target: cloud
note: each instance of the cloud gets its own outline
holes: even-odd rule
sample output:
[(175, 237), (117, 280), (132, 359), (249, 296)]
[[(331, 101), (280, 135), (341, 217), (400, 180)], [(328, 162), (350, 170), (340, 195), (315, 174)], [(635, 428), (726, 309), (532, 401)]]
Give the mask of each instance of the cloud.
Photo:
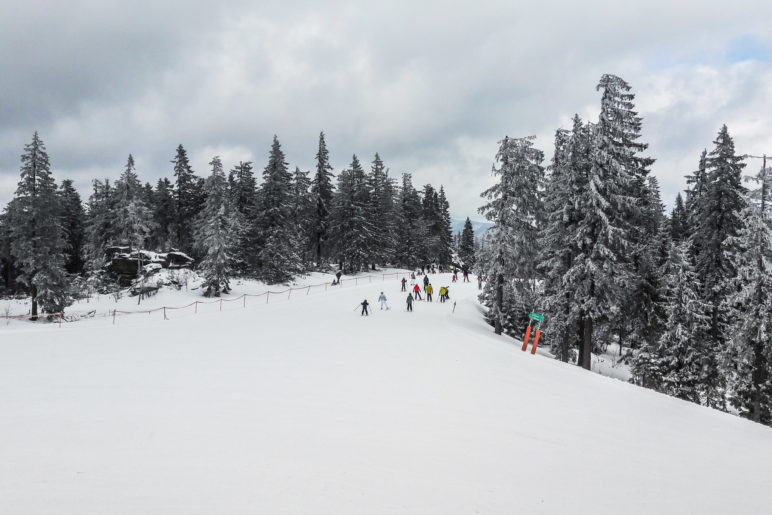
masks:
[(0, 206), (10, 198), (18, 181), (19, 155), (35, 129), (41, 132), (58, 179), (71, 177), (87, 198), (91, 178), (117, 178), (129, 152), (134, 154), (142, 180), (152, 182), (171, 173), (171, 160), (178, 143), (187, 147), (197, 173), (207, 175), (212, 155), (220, 154), (227, 170), (241, 159), (252, 159), (258, 173), (265, 164), (273, 133), (278, 135), (291, 166), (312, 169), (319, 131), (325, 130), (336, 172), (348, 165), (354, 152), (366, 163), (379, 151), (394, 176), (412, 171), (415, 184), (444, 184), (455, 217), (475, 216), (480, 194), (491, 182), (490, 169), (500, 138), (533, 135), (549, 160), (555, 128), (569, 126), (573, 113), (589, 119), (597, 118), (599, 95), (594, 88), (602, 73), (619, 73), (633, 86), (643, 126), (666, 202), (671, 202), (704, 147), (709, 147), (721, 123), (727, 123), (741, 153), (772, 151), (770, 124), (770, 71), (763, 56), (771, 41), (765, 24), (772, 8), (744, 1), (729, 9), (725, 3), (694, 2), (483, 2), (384, 2), (370, 5), (347, 2), (149, 2), (26, 2), (6, 0), (0, 8), (0, 189)]

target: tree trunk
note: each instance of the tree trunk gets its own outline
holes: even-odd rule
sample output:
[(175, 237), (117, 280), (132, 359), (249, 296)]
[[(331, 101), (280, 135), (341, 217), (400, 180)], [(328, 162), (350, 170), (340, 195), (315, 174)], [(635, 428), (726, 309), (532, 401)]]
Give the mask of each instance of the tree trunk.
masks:
[(502, 335), (502, 324), (501, 319), (502, 315), (503, 295), (503, 285), (504, 281), (503, 274), (497, 274), (496, 298), (495, 327), (495, 334)]
[(31, 290), (31, 316), (32, 314), (31, 320), (36, 321), (38, 317), (37, 318), (38, 313), (37, 290), (37, 286), (32, 285)]
[(577, 365), (580, 366), (583, 361), (584, 351), (583, 341), (584, 323), (585, 318), (584, 314), (580, 314), (578, 320), (577, 326), (576, 327), (577, 331), (576, 336), (577, 340), (576, 340), (578, 351)]
[(591, 370), (591, 354), (592, 346), (593, 324), (593, 319), (588, 316), (584, 321), (584, 326), (581, 357), (582, 358), (578, 365), (587, 370)]

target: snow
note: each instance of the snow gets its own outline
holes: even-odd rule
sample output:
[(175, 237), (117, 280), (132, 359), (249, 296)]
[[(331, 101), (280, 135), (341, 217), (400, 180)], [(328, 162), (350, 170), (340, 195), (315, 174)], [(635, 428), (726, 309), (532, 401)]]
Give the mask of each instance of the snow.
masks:
[[(159, 313), (118, 317), (114, 326), (109, 316), (58, 326), (15, 321), (0, 328), (0, 513), (48, 514), (339, 513), (769, 513), (772, 472), (772, 429), (591, 373), (520, 349), (520, 342), (493, 334), (480, 315), (476, 284), (452, 283), (450, 303), (414, 302), (414, 313), (406, 313), (398, 276), (354, 282), (344, 275), (343, 287), (302, 291), (239, 302), (200, 305), (197, 313), (180, 309), (164, 320)], [(196, 290), (166, 290), (144, 301), (140, 308), (204, 300)], [(235, 282), (232, 299), (260, 285)], [(392, 309), (381, 312), (375, 300), (383, 290)], [(361, 317), (359, 304), (365, 297), (371, 302), (372, 316)], [(106, 314), (116, 300), (105, 296), (98, 304)], [(450, 284), (450, 275), (432, 276), (434, 285)], [(307, 284), (331, 281), (331, 276), (307, 277)], [(135, 308), (136, 298), (118, 300)]]

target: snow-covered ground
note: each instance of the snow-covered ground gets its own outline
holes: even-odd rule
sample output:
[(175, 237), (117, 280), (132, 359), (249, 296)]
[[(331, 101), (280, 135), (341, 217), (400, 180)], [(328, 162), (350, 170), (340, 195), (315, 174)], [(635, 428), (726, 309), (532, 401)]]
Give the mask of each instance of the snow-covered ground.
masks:
[[(118, 317), (114, 326), (108, 316), (63, 325), (14, 322), (0, 329), (0, 514), (413, 513), (769, 513), (772, 476), (772, 429), (521, 351), (519, 342), (494, 335), (481, 318), (474, 284), (451, 284), (451, 303), (416, 302), (414, 312), (407, 313), (397, 277), (376, 278), (337, 288), (321, 288), (247, 301), (205, 305), (160, 316), (156, 313)], [(185, 290), (164, 292), (144, 302), (133, 310), (203, 299)], [(361, 317), (358, 305), (366, 297), (373, 306), (373, 316)], [(376, 300), (383, 290), (392, 309), (379, 311)], [(252, 284), (237, 285), (231, 299), (254, 290)], [(432, 276), (435, 288), (450, 283), (449, 275)]]

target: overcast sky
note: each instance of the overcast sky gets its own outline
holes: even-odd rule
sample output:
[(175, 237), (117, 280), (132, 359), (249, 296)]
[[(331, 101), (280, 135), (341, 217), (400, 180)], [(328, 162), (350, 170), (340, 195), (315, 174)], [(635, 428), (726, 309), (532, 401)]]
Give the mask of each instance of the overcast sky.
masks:
[(378, 151), (394, 176), (412, 171), (415, 185), (445, 185), (454, 216), (478, 218), (479, 193), (491, 183), (490, 170), (500, 138), (537, 135), (537, 145), (550, 160), (555, 128), (569, 127), (572, 114), (596, 120), (600, 96), (595, 88), (602, 73), (618, 74), (631, 84), (643, 119), (643, 133), (667, 204), (684, 185), (683, 175), (695, 169), (700, 151), (710, 146), (720, 126), (726, 123), (740, 153), (772, 153), (772, 2), (652, 1), (647, 2), (581, 1), (427, 2), (405, 1), (358, 2), (232, 1), (64, 1), (4, 0), (0, 5), (0, 207), (11, 198), (19, 178), (19, 156), (36, 129), (46, 143), (57, 182), (72, 177), (86, 201), (91, 178), (117, 178), (130, 152), (143, 182), (171, 175), (171, 161), (177, 144), (185, 145), (198, 175), (207, 175), (211, 156), (220, 155), (227, 170), (240, 160), (253, 160), (258, 174), (266, 164), (272, 136), (277, 133), (290, 165), (312, 170), (320, 130), (325, 131), (336, 173), (349, 164), (353, 153), (368, 163)]

